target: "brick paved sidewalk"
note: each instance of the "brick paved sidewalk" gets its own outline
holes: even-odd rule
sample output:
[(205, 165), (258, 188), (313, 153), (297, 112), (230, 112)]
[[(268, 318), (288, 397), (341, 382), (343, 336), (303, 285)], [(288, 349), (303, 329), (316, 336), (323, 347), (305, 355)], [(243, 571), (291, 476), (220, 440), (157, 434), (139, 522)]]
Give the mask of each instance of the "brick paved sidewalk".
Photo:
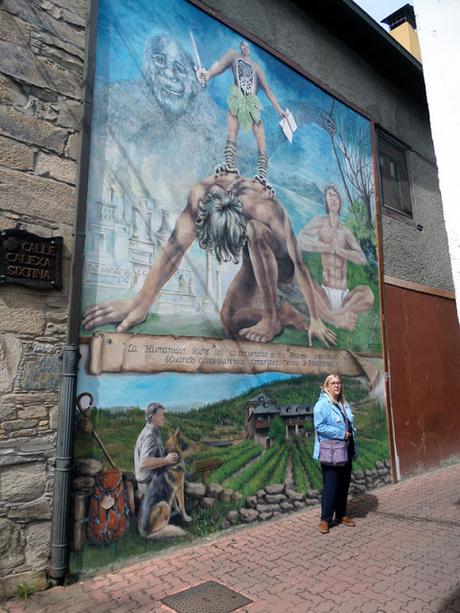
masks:
[(6, 601), (3, 608), (9, 613), (36, 612), (103, 613), (141, 611), (172, 612), (159, 601), (166, 596), (208, 580), (217, 581), (249, 597), (255, 602), (238, 611), (249, 613), (277, 613), (376, 612), (433, 613), (460, 612), (460, 464), (434, 471), (396, 485), (388, 486), (352, 501), (349, 509), (358, 521), (356, 529), (338, 525), (327, 535), (321, 535), (317, 529), (319, 518), (318, 507), (262, 524), (252, 525), (205, 542), (185, 548), (65, 587), (59, 587), (34, 595), (24, 602)]

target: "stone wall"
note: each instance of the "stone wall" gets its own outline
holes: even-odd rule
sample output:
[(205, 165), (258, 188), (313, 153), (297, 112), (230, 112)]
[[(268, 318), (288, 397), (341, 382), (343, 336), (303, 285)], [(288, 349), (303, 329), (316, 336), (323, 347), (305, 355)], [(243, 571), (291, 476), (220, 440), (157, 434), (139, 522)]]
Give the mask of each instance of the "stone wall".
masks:
[[(239, 511), (233, 510), (229, 511), (222, 523), (222, 529), (238, 523), (251, 523), (255, 521), (266, 521), (276, 517), (280, 514), (294, 512), (321, 503), (321, 490), (308, 489), (305, 495), (293, 489), (292, 484), (283, 483), (270, 485), (247, 498), (244, 507), (239, 508)], [(376, 461), (374, 469), (353, 472), (350, 487), (350, 496), (359, 496), (364, 494), (368, 491), (382, 486), (391, 483), (390, 466), (389, 460)]]
[(44, 586), (50, 551), (53, 473), (61, 349), (66, 337), (69, 275), (75, 205), (76, 160), (78, 156), (87, 5), (86, 0), (3, 0), (0, 4), (0, 229), (19, 227), (45, 237), (64, 236), (63, 290), (59, 292), (33, 290), (9, 284), (0, 286), (0, 565), (1, 596), (10, 595), (22, 581), (40, 588)]
[[(220, 526), (223, 530), (241, 523), (245, 524), (257, 521), (266, 521), (277, 517), (278, 515), (298, 511), (321, 503), (321, 490), (309, 489), (304, 494), (295, 490), (292, 483), (271, 484), (243, 500), (240, 493), (224, 488), (222, 485), (214, 483), (206, 485), (194, 482), (186, 481), (185, 487), (187, 511), (193, 515), (193, 511), (198, 507), (209, 509), (218, 501), (235, 504), (235, 508), (230, 509), (222, 520)], [(362, 495), (374, 489), (391, 483), (390, 460), (375, 461), (375, 468), (371, 469), (355, 471), (351, 475), (350, 496), (354, 497)]]

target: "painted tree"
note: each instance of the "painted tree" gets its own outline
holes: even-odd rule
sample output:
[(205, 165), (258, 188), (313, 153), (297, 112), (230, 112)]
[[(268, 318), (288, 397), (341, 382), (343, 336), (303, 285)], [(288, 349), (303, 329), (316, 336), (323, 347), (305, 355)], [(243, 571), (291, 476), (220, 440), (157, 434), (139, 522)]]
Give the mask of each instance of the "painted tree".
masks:
[(270, 427), (268, 436), (272, 440), (276, 442), (281, 444), (285, 441), (286, 435), (284, 422), (280, 416), (276, 416), (273, 420)]
[(371, 198), (374, 191), (370, 139), (370, 132), (369, 123), (357, 114), (339, 110), (333, 114), (331, 108), (331, 113), (336, 129), (329, 132), (334, 152), (350, 205), (353, 205), (354, 199), (351, 194), (351, 188), (355, 193), (364, 206), (366, 214), (366, 224), (370, 229), (372, 225), (372, 219)]

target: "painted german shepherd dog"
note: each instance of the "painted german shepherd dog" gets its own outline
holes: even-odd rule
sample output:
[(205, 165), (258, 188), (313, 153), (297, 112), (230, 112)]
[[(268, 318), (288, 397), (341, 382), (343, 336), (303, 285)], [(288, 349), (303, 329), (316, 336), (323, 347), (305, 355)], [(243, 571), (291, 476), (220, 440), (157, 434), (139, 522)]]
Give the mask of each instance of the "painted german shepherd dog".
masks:
[(176, 507), (185, 522), (189, 522), (193, 519), (185, 512), (184, 489), (185, 465), (182, 456), (182, 442), (180, 438), (180, 431), (178, 428), (174, 433), (169, 435), (165, 445), (166, 453), (175, 452), (180, 456), (177, 464), (155, 470), (154, 476), (149, 484), (147, 492), (141, 502), (138, 514), (138, 531), (145, 538), (160, 537), (160, 533), (165, 536), (178, 536), (183, 534), (183, 530), (176, 526), (168, 526), (172, 509)]

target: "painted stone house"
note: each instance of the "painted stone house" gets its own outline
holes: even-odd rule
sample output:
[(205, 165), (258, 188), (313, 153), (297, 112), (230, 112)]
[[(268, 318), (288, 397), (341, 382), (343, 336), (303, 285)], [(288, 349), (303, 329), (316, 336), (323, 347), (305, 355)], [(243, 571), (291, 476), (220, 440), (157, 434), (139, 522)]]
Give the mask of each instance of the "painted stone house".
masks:
[(271, 441), (269, 435), (270, 428), (274, 419), (278, 416), (283, 420), (286, 431), (286, 440), (294, 435), (300, 435), (305, 434), (304, 426), (307, 420), (311, 423), (313, 417), (312, 406), (305, 404), (293, 404), (280, 406), (266, 395), (262, 394), (247, 401), (244, 406), (245, 420), (245, 425), (247, 437), (253, 439), (268, 449), (271, 445)]

